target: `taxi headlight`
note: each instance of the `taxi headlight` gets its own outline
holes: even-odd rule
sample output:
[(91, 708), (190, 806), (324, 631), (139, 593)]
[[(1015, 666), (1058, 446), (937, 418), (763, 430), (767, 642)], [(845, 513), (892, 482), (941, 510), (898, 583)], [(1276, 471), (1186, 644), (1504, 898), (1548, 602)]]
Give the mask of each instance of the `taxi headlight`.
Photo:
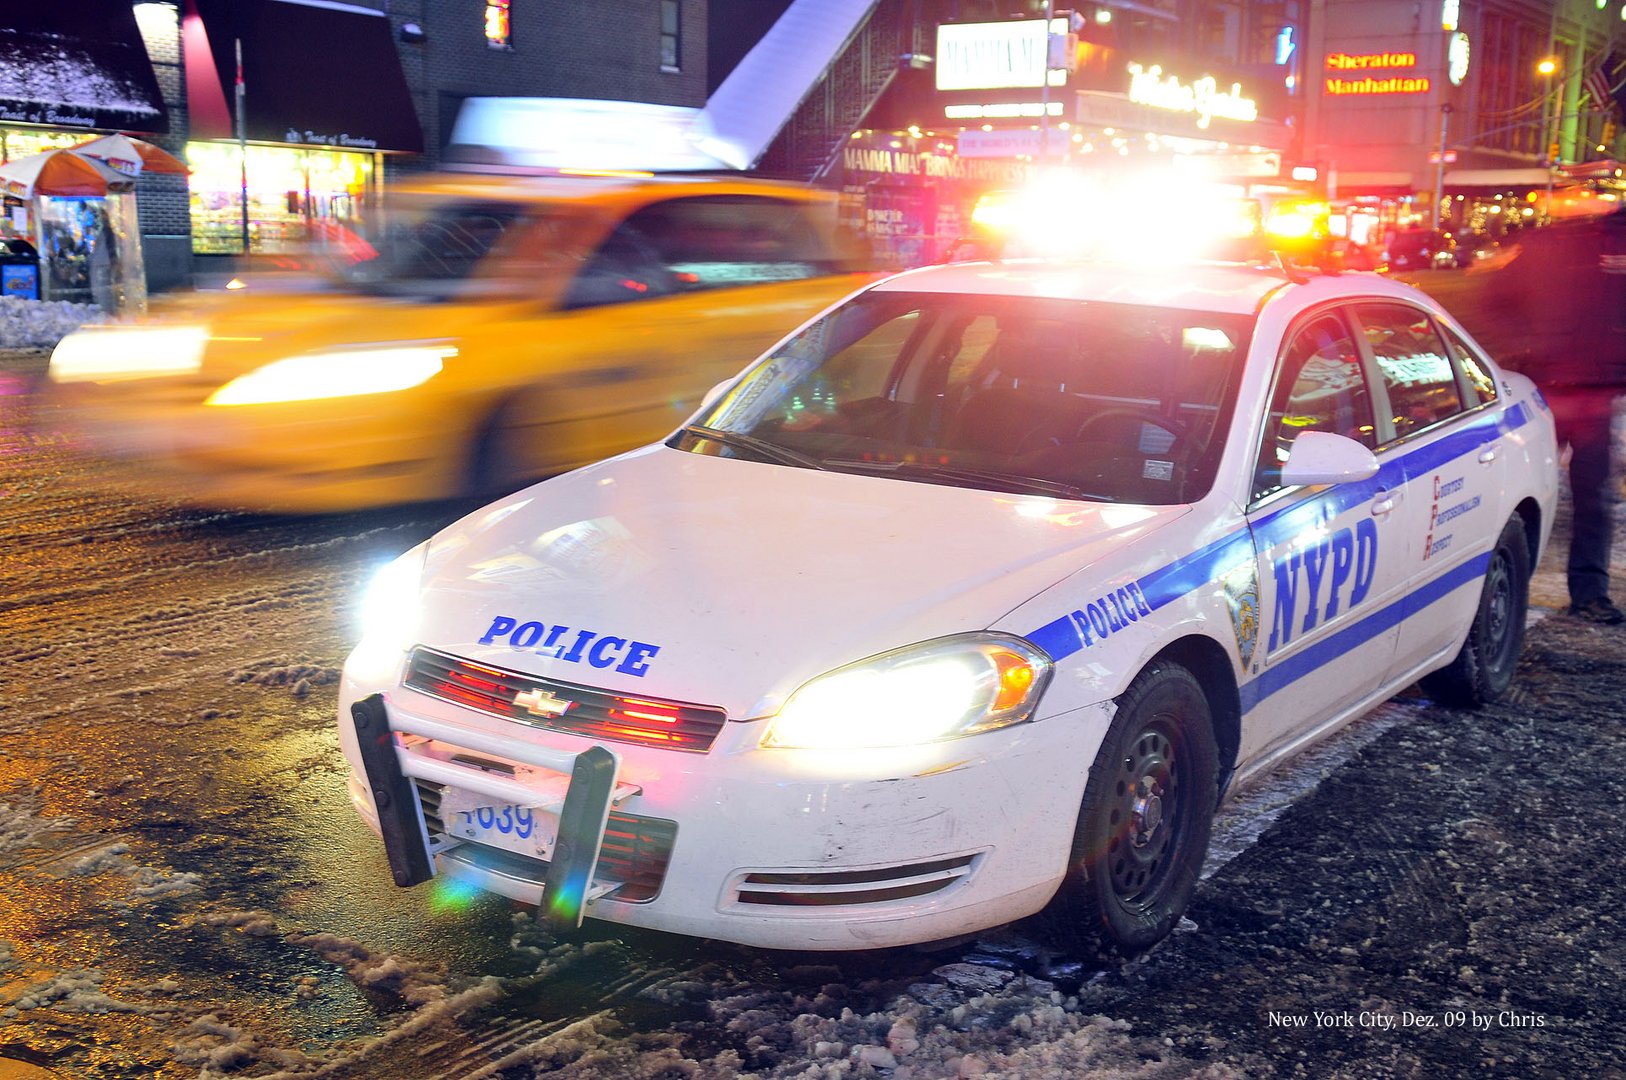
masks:
[(793, 693), (772, 721), (762, 745), (780, 748), (833, 749), (913, 745), (977, 733), (1029, 720), (1052, 671), (1051, 660), (1023, 639), (1001, 634), (983, 633), (945, 638), (882, 654), (814, 678)]
[(206, 405), (226, 406), (289, 402), (400, 391), (420, 384), (442, 371), (444, 359), (458, 354), (456, 348), (445, 344), (368, 347), (308, 354), (276, 361), (228, 382), (207, 399)]
[(48, 369), (48, 378), (57, 383), (82, 382), (106, 382), (191, 373), (200, 369), (209, 334), (203, 327), (155, 325), (142, 327), (84, 327), (64, 337), (53, 350)]
[(376, 571), (364, 591), (357, 612), (362, 647), (373, 647), (393, 653), (406, 646), (416, 634), (420, 586), (430, 542), (424, 541)]

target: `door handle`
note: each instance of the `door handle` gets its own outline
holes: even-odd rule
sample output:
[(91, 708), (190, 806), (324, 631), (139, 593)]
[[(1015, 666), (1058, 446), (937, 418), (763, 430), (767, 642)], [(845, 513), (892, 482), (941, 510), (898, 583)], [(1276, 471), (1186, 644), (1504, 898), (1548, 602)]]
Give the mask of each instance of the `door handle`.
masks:
[(1494, 462), (1498, 455), (1498, 448), (1494, 445), (1486, 448), (1480, 452), (1477, 459), (1479, 463), (1488, 465)]
[(1370, 511), (1373, 516), (1381, 517), (1393, 511), (1395, 504), (1395, 499), (1389, 491), (1380, 491), (1377, 495), (1370, 507)]

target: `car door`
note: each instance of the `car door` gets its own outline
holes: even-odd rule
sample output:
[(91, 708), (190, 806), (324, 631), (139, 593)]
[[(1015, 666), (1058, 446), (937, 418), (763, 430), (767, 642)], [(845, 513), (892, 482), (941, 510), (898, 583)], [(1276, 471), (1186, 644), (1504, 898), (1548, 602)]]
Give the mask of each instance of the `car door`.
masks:
[(1436, 654), (1457, 648), (1477, 607), (1486, 555), (1500, 532), (1503, 467), (1494, 386), (1481, 365), (1474, 384), (1435, 319), (1421, 308), (1399, 301), (1369, 301), (1352, 305), (1352, 312), (1379, 373), (1380, 398), (1393, 430), (1387, 447), (1400, 462), (1405, 490), (1398, 515), (1409, 546), (1407, 588), (1393, 677), (1400, 678)]
[(1369, 368), (1344, 310), (1330, 306), (1306, 315), (1289, 331), (1277, 362), (1247, 516), (1257, 562), (1261, 646), (1253, 677), (1243, 688), (1244, 709), (1252, 709), (1250, 742), (1263, 753), (1342, 713), (1377, 690), (1391, 665), (1398, 633), (1395, 623), (1407, 580), (1398, 508), (1402, 500), (1400, 469), (1380, 455), (1380, 472), (1369, 480), (1303, 487), (1283, 486), (1280, 473), (1298, 435), (1311, 430), (1345, 435), (1377, 451), (1380, 443)]
[(587, 259), (566, 293), (557, 332), (578, 343), (575, 381), (596, 391), (585, 412), (602, 423), (596, 429), (578, 424), (578, 440), (586, 451), (601, 453), (663, 436), (697, 407), (704, 392), (719, 381), (735, 375), (781, 337), (855, 287), (856, 281), (840, 271), (825, 235), (815, 226), (809, 206), (787, 199), (731, 194), (676, 197), (650, 203), (629, 214)]

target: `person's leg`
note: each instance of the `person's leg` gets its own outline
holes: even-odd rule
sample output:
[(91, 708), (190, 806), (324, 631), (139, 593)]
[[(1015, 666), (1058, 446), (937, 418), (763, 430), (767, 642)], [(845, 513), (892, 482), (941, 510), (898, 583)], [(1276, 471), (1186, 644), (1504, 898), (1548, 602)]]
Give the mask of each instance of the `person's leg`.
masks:
[(1611, 458), (1611, 400), (1608, 390), (1563, 391), (1548, 395), (1554, 410), (1559, 444), (1570, 444), (1569, 478), (1573, 501), (1572, 537), (1566, 567), (1572, 607), (1583, 607), (1608, 596), (1610, 551), (1612, 536), (1610, 476)]

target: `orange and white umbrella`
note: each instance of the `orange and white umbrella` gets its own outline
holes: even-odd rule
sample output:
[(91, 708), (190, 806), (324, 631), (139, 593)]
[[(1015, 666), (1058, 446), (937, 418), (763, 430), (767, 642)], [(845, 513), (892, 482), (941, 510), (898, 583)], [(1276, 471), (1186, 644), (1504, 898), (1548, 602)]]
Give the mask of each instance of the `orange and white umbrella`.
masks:
[(152, 143), (121, 134), (112, 134), (67, 148), (74, 154), (93, 159), (121, 173), (134, 177), (144, 172), (173, 175), (186, 175), (189, 171), (184, 162)]
[(58, 149), (17, 159), (0, 165), (0, 194), (25, 200), (37, 195), (97, 197), (131, 189), (133, 178), (108, 166), (99, 161), (75, 154), (68, 150)]

